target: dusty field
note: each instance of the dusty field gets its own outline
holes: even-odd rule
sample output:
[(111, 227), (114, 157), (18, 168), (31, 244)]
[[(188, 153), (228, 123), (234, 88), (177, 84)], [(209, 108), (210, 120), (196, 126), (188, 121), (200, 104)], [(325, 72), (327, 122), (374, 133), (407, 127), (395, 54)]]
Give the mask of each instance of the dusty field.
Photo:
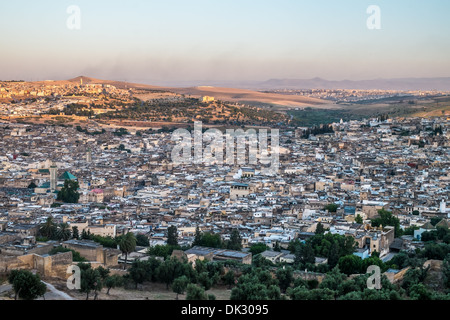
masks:
[[(110, 295), (106, 294), (108, 288), (103, 288), (101, 292), (98, 295), (98, 300), (176, 300), (176, 294), (171, 289), (167, 290), (165, 284), (155, 283), (147, 283), (138, 286), (138, 290), (132, 289), (116, 288), (110, 289)], [(76, 290), (68, 290), (64, 281), (47, 281), (55, 286), (55, 288), (68, 294), (76, 300), (85, 300), (87, 295)], [(206, 291), (207, 294), (212, 294), (216, 296), (216, 300), (229, 300), (231, 292), (227, 287), (219, 286), (219, 287)], [(179, 300), (185, 300), (186, 295), (179, 295)], [(89, 301), (94, 299), (94, 293), (92, 292), (89, 297)]]
[(194, 97), (208, 96), (212, 96), (217, 100), (245, 103), (253, 102), (254, 103), (281, 105), (289, 107), (297, 107), (312, 106), (320, 108), (323, 104), (330, 104), (330, 102), (318, 99), (298, 96), (290, 96), (279, 94), (266, 93), (249, 90), (229, 88), (211, 87), (195, 87), (191, 88), (165, 88), (168, 90), (181, 94), (190, 95)]

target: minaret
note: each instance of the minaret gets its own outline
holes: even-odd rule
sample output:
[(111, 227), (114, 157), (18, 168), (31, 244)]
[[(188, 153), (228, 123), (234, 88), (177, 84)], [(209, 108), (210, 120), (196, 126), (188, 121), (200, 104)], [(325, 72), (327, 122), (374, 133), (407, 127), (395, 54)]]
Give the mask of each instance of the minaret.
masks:
[(86, 161), (89, 163), (93, 162), (92, 161), (92, 153), (90, 148), (88, 148), (86, 155)]
[(49, 169), (50, 173), (50, 188), (52, 192), (56, 190), (57, 184), (57, 167), (52, 162), (52, 164)]
[(83, 84), (83, 81), (81, 76), (80, 81), (80, 85), (82, 88)]
[(441, 203), (440, 204), (440, 213), (446, 213), (446, 203), (444, 199), (443, 199)]

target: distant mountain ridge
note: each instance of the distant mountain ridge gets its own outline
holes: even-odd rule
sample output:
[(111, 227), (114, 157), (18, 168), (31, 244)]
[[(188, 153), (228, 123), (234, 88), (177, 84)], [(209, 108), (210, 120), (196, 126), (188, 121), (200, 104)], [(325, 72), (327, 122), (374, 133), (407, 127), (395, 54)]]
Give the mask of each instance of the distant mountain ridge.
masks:
[(352, 80), (344, 80), (338, 81), (326, 80), (321, 78), (305, 79), (273, 79), (258, 83), (255, 83), (254, 86), (260, 89), (345, 89), (368, 90), (374, 89), (387, 90), (429, 90), (450, 91), (450, 77), (442, 77), (440, 78), (405, 78), (385, 79), (363, 80), (356, 81)]

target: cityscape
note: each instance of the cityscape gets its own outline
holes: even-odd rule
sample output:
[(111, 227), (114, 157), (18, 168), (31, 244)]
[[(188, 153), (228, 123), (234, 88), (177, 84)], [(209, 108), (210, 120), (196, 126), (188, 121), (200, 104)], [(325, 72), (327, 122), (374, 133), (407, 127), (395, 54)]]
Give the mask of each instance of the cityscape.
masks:
[[(155, 78), (143, 79), (138, 71), (120, 75), (105, 63), (101, 72), (87, 64), (76, 71), (51, 68), (36, 77), (34, 70), (16, 72), (5, 63), (0, 66), (0, 300), (172, 301), (177, 307), (173, 314), (215, 317), (221, 315), (273, 315), (275, 308), (269, 301), (359, 301), (376, 300), (441, 301), (450, 300), (450, 90), (447, 78), (430, 63), (426, 73), (402, 73), (380, 67), (379, 73), (347, 81), (327, 81), (304, 72), (278, 74), (279, 80), (257, 73), (258, 60), (231, 77), (223, 67), (214, 67), (214, 79), (198, 81), (203, 72), (182, 68), (179, 79), (172, 77), (172, 66), (167, 67), (167, 78), (154, 69)], [(70, 6), (60, 19), (68, 19), (61, 33), (78, 32), (89, 39), (92, 22), (78, 12), (89, 14), (97, 9), (81, 0), (80, 4)], [(385, 32), (378, 26), (377, 5), (361, 15), (367, 20), (366, 32)], [(341, 68), (327, 72), (315, 70), (332, 80), (334, 71), (348, 77)], [(450, 73), (447, 55), (439, 69)], [(355, 55), (353, 70), (365, 70)], [(446, 6), (435, 0), (433, 11)], [(112, 5), (116, 11), (125, 3), (118, 1)], [(0, 55), (8, 58), (15, 48)], [(384, 2), (379, 7), (394, 10)], [(82, 65), (83, 57), (72, 60)]]

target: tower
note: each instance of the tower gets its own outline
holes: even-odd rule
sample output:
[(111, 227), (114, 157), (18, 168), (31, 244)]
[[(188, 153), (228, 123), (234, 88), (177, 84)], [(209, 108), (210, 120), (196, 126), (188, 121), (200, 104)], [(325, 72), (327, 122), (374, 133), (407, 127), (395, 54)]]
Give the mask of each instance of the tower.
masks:
[(80, 85), (82, 88), (83, 84), (83, 80), (81, 76), (80, 81)]
[(92, 161), (92, 153), (90, 148), (88, 148), (86, 155), (86, 161), (89, 163), (93, 162)]
[(443, 199), (441, 203), (440, 204), (440, 213), (446, 213), (446, 203), (444, 199)]
[(57, 184), (57, 167), (52, 162), (52, 164), (49, 169), (50, 173), (50, 188), (52, 192), (56, 190)]

